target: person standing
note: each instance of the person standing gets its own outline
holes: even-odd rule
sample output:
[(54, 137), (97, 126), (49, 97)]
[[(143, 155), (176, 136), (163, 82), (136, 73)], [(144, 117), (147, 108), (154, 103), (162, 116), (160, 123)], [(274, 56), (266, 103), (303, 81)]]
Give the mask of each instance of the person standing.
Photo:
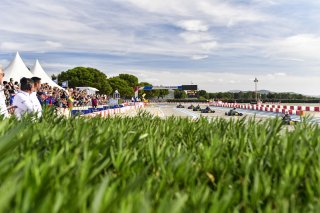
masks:
[(91, 100), (92, 102), (92, 108), (97, 108), (98, 104), (98, 100), (96, 96), (94, 95)]
[(44, 92), (37, 92), (38, 99), (42, 107), (45, 107), (47, 104), (46, 100), (47, 98), (46, 93)]
[(3, 78), (5, 74), (3, 70), (1, 64), (0, 67), (0, 114), (4, 116), (6, 118), (10, 117), (9, 116), (9, 115), (6, 104), (6, 97), (4, 91), (4, 86), (2, 84), (3, 82)]
[(40, 102), (37, 96), (37, 91), (38, 93), (41, 87), (41, 78), (37, 77), (32, 77), (31, 80), (33, 81), (34, 87), (33, 85), (33, 90), (30, 96), (32, 102), (34, 107), (34, 111), (38, 114), (37, 115), (39, 119), (42, 115), (42, 107)]
[(22, 116), (28, 113), (32, 113), (35, 112), (34, 109), (34, 107), (30, 96), (33, 90), (33, 83), (32, 79), (28, 78), (22, 78), (20, 81), (20, 86), (21, 84), (20, 90), (15, 96), (14, 100), (12, 105), (16, 108), (14, 112), (15, 116), (19, 119), (21, 119)]

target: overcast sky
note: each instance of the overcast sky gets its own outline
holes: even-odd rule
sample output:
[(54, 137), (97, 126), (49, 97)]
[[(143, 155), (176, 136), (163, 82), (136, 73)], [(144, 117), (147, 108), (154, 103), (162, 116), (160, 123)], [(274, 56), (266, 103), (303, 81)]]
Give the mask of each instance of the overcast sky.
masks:
[(200, 88), (213, 92), (237, 89), (244, 90), (254, 90), (254, 77), (259, 79), (258, 89), (267, 89), (273, 91), (289, 91), (320, 96), (320, 0), (86, 0), (1, 0), (0, 9), (0, 62), (5, 68), (18, 50), (27, 65), (31, 67), (37, 57), (47, 73), (58, 73), (77, 66), (85, 66), (98, 68), (109, 76), (113, 76), (119, 73), (131, 73), (139, 77), (140, 81), (147, 81), (155, 85), (165, 85), (198, 84)]

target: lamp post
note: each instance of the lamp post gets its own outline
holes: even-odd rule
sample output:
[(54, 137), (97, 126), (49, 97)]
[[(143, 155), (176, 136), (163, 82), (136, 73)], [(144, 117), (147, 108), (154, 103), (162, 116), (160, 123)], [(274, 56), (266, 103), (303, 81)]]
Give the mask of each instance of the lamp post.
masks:
[(115, 89), (114, 95), (113, 93), (113, 97), (116, 101), (118, 106), (119, 104), (120, 94), (117, 89), (116, 91)]
[(258, 103), (257, 89), (258, 79), (256, 78), (254, 79), (255, 87), (255, 98)]

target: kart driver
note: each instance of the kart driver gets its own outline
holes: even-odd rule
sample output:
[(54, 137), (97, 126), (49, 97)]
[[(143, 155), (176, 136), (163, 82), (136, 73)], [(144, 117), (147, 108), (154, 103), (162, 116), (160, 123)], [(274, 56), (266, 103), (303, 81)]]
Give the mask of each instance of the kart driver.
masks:
[(291, 117), (288, 112), (287, 110), (285, 113), (285, 114), (282, 119), (283, 121), (284, 122), (289, 123), (291, 121)]

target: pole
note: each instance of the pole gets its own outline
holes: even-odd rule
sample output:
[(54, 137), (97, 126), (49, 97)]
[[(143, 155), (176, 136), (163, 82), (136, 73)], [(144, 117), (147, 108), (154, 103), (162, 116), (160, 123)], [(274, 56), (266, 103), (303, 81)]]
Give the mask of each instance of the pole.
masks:
[(255, 85), (255, 99), (257, 103), (258, 101), (257, 88), (258, 80), (256, 77), (254, 81)]

